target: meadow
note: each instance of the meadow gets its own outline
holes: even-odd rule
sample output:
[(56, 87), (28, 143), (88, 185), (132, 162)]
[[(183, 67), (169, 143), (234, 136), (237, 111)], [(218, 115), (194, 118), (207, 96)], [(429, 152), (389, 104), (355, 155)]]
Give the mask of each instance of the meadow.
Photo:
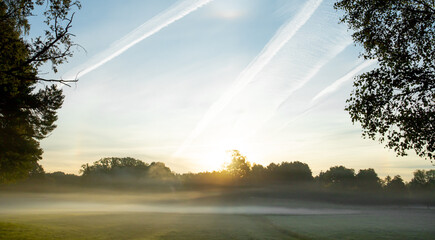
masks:
[(286, 199), (255, 198), (233, 199), (231, 201), (216, 192), (203, 193), (193, 192), (178, 193), (148, 194), (138, 195), (104, 193), (68, 194), (22, 193), (1, 193), (0, 204), (0, 239), (435, 239), (435, 209), (422, 206), (368, 206), (346, 205), (312, 201), (305, 201)]

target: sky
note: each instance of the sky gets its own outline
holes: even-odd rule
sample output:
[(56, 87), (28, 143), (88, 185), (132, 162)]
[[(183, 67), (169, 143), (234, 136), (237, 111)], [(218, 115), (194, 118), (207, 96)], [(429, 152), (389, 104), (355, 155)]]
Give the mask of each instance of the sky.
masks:
[[(57, 127), (50, 136), (41, 142), (44, 153), (41, 163), (47, 172), (60, 171), (77, 174), (82, 164), (91, 163), (105, 157), (132, 157), (148, 162), (161, 161), (177, 173), (220, 170), (229, 159), (229, 150), (237, 149), (252, 163), (267, 165), (272, 162), (299, 161), (307, 163), (315, 175), (333, 166), (340, 165), (356, 169), (374, 168), (380, 176), (399, 174), (409, 181), (415, 169), (428, 169), (432, 167), (429, 161), (419, 158), (412, 152), (406, 157), (396, 157), (395, 153), (378, 142), (362, 138), (360, 124), (352, 124), (348, 113), (344, 109), (351, 91), (353, 77), (376, 67), (376, 60), (367, 61), (359, 57), (362, 48), (354, 44), (347, 26), (338, 22), (342, 13), (333, 9), (333, 0), (170, 0), (124, 1), (108, 0), (103, 3), (95, 1), (82, 1), (82, 9), (76, 13), (71, 31), (77, 36), (73, 40), (85, 49), (77, 48), (69, 62), (60, 66), (57, 74), (49, 73), (50, 77), (69, 79), (78, 77), (79, 81), (70, 87), (64, 87), (65, 101), (58, 115)], [(42, 25), (35, 18), (31, 20), (33, 31), (41, 30)]]

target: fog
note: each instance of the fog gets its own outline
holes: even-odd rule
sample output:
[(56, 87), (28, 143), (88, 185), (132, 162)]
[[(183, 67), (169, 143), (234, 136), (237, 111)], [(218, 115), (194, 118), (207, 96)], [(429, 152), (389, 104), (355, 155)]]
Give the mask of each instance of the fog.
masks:
[(320, 195), (305, 195), (300, 191), (295, 192), (276, 187), (255, 189), (243, 188), (163, 191), (165, 192), (104, 190), (96, 188), (86, 189), (63, 188), (62, 191), (25, 191), (18, 189), (0, 192), (0, 236), (3, 230), (9, 236), (20, 236), (12, 239), (47, 239), (47, 235), (54, 239), (87, 239), (91, 237), (95, 239), (340, 239), (344, 238), (361, 239), (430, 239), (435, 233), (433, 226), (435, 219), (435, 206), (415, 203), (401, 202), (393, 203), (389, 201), (375, 204), (357, 201), (352, 197), (345, 202), (340, 194), (333, 198)]
[(25, 197), (21, 195), (14, 195), (2, 196), (0, 203), (0, 212), (5, 213), (28, 213), (83, 212), (138, 212), (161, 213), (196, 214), (246, 214), (301, 215), (315, 215), (338, 214), (355, 214), (361, 211), (351, 209), (315, 207), (313, 208), (256, 205), (235, 206), (221, 205), (215, 205), (197, 206), (180, 203), (167, 204), (145, 203), (129, 203), (120, 199), (119, 202), (109, 201), (99, 201), (95, 199), (92, 200), (84, 196), (81, 200), (76, 199), (75, 201), (65, 199), (69, 196), (51, 196), (34, 194), (30, 194)]
[(415, 204), (411, 205), (373, 205), (367, 206), (335, 203), (313, 200), (309, 201), (281, 196), (268, 196), (267, 194), (263, 197), (244, 191), (239, 194), (229, 191), (209, 190), (211, 191), (189, 191), (158, 193), (141, 193), (108, 191), (57, 193), (13, 192), (0, 192), (0, 213), (8, 214), (51, 213), (75, 212), (80, 213), (111, 213), (121, 212), (152, 213), (199, 214), (231, 214), (264, 215), (349, 215), (388, 210), (423, 209), (434, 211), (433, 207)]

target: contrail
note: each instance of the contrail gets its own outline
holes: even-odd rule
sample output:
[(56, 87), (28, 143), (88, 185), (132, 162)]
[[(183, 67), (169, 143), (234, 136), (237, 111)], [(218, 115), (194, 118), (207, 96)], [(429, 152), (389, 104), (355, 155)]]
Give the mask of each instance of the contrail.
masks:
[(338, 44), (330, 51), (329, 50), (328, 56), (324, 57), (320, 62), (313, 67), (307, 75), (307, 76), (303, 78), (300, 82), (291, 89), (288, 92), (286, 100), (283, 100), (280, 105), (277, 109), (281, 108), (282, 106), (291, 95), (296, 91), (301, 88), (315, 76), (326, 64), (342, 52), (350, 45), (351, 45), (352, 41), (351, 39), (347, 39), (342, 42)]
[(359, 72), (364, 69), (378, 62), (376, 61), (378, 60), (368, 60), (359, 65), (350, 71), (330, 85), (321, 91), (314, 97), (313, 97), (308, 106), (304, 111), (294, 116), (281, 127), (281, 130), (287, 127), (290, 123), (294, 121), (300, 117), (308, 113), (318, 106), (319, 104), (318, 100), (329, 95), (334, 92), (338, 90), (341, 85), (345, 82), (349, 80)]
[(259, 54), (239, 75), (232, 86), (211, 106), (193, 131), (180, 147), (173, 155), (175, 157), (179, 156), (206, 127), (213, 118), (227, 106), (236, 95), (252, 81), (255, 77), (272, 59), (281, 49), (309, 19), (322, 2), (324, 0), (311, 0), (305, 4), (296, 16), (282, 26), (280, 28)]
[(152, 18), (128, 34), (108, 49), (99, 54), (88, 62), (84, 64), (77, 69), (66, 74), (67, 78), (66, 79), (78, 78), (87, 74), (113, 59), (143, 40), (158, 32), (172, 23), (184, 17), (190, 13), (214, 0), (186, 0), (177, 3), (158, 15)]
[(340, 78), (330, 85), (317, 94), (311, 101), (313, 103), (317, 101), (319, 99), (336, 91), (342, 84), (350, 79), (363, 69), (368, 67), (377, 62), (378, 61), (373, 59), (364, 62), (353, 69), (342, 77)]

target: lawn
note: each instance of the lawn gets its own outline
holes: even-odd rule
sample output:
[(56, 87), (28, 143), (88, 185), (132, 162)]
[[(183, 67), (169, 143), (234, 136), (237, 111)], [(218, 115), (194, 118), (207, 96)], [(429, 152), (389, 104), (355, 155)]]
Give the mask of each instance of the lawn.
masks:
[(112, 213), (104, 212), (60, 213), (4, 214), (0, 215), (0, 239), (435, 239), (435, 214), (433, 210), (415, 209), (392, 209), (379, 211), (365, 211), (359, 214), (327, 215), (271, 215), (249, 214), (182, 214), (176, 213), (122, 212)]

